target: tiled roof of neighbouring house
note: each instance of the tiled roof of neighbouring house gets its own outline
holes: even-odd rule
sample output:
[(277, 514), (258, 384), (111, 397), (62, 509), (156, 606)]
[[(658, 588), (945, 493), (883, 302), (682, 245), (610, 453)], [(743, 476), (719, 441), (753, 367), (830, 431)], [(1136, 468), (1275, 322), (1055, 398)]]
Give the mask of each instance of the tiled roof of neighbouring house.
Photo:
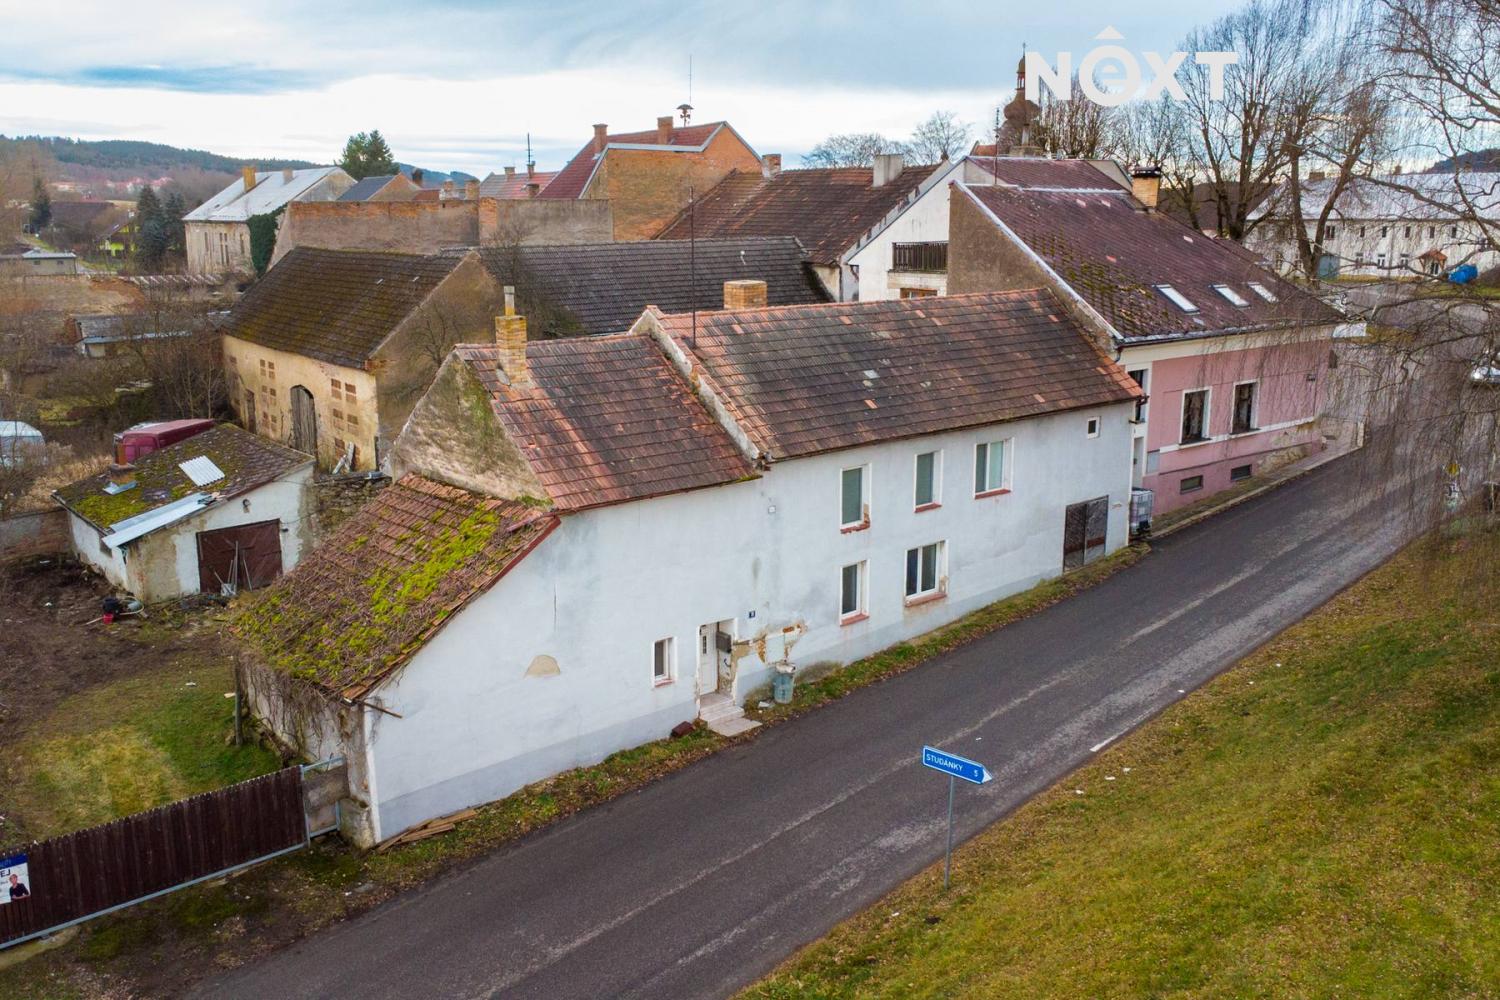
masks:
[(500, 421), (530, 463), (554, 504), (561, 509), (578, 509), (722, 484), (754, 476), (754, 469), (665, 358), (659, 346), (645, 335), (626, 334), (529, 343), (526, 357), (533, 387), (519, 392), (511, 389), (493, 345), (460, 345), (455, 349), (488, 391)]
[(516, 173), (509, 176), (493, 172), (480, 182), (479, 196), (507, 200), (524, 199), (528, 197), (527, 185), (534, 183), (538, 185), (538, 190), (545, 187), (557, 176), (557, 172), (536, 172), (529, 175), (525, 173)]
[(337, 200), (343, 202), (364, 202), (379, 192), (394, 179), (394, 175), (377, 175), (363, 178), (357, 182), (340, 196)]
[(1027, 188), (1058, 188), (1113, 191), (1122, 190), (1121, 186), (1087, 160), (1026, 157), (988, 157), (970, 156), (969, 161), (1007, 184)]
[[(600, 158), (594, 151), (594, 144), (591, 139), (540, 192), (539, 198), (578, 198), (584, 191)], [(703, 147), (719, 129), (726, 126), (724, 121), (677, 127), (671, 129), (665, 146), (692, 149)], [(642, 145), (659, 146), (657, 130), (609, 134), (606, 139), (606, 145)]]
[(320, 249), (299, 246), (286, 255), (234, 305), (224, 333), (256, 344), (350, 367), (360, 367), (390, 335), (464, 259), (460, 253), (427, 255)]
[(698, 316), (696, 335), (689, 335), (690, 319), (681, 315), (661, 317), (664, 329), (691, 357), (738, 424), (772, 459), (789, 458), (878, 442), (1129, 400), (1140, 394), (1134, 382), (1079, 329), (1049, 291), (1032, 289), (945, 297), (717, 312)]
[(518, 311), (529, 318), (532, 336), (617, 333), (629, 329), (648, 304), (669, 312), (723, 308), (723, 283), (736, 279), (765, 279), (770, 305), (800, 304), (827, 301), (821, 284), (804, 263), (802, 247), (792, 237), (685, 241), (641, 241), (583, 245), (488, 248), (480, 252), (485, 264), (500, 283), (517, 287)]
[[(1330, 306), (1258, 265), (1253, 255), (1229, 241), (1208, 237), (1159, 212), (1147, 212), (1126, 192), (1076, 193), (971, 185), (962, 188), (990, 215), (1004, 224), (1126, 339), (1203, 335), (1304, 324), (1332, 324), (1342, 319)], [(1170, 285), (1197, 309), (1190, 312), (1177, 305), (1157, 286)], [(1239, 306), (1216, 290), (1219, 284), (1245, 303)], [(1270, 302), (1250, 286), (1253, 281), (1276, 299)]]
[[(120, 522), (143, 515), (198, 493), (229, 499), (273, 480), (287, 472), (312, 462), (314, 458), (226, 423), (135, 460), (135, 486), (117, 494), (104, 492), (111, 479), (105, 471), (58, 489), (54, 495), (59, 502), (104, 533)], [(179, 465), (201, 456), (208, 458), (225, 476), (221, 479), (197, 484)]]
[(556, 525), (555, 517), (518, 503), (484, 496), (408, 475), (380, 492), (322, 543), (303, 556), (295, 569), (255, 597), (236, 617), (232, 630), (249, 643), (270, 666), (350, 699), (361, 697), (402, 664), (468, 602), (491, 587)]
[(908, 166), (892, 181), (875, 188), (871, 168), (847, 168), (786, 170), (769, 179), (759, 173), (733, 171), (659, 233), (658, 239), (716, 238), (787, 235), (796, 237), (806, 249), (811, 262), (830, 265), (890, 211), (911, 196), (939, 166)]

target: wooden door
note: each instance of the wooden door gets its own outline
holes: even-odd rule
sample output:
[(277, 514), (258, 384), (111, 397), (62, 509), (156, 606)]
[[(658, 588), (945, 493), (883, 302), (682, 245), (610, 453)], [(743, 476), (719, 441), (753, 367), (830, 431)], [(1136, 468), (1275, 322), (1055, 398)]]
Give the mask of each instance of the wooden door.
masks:
[(201, 532), (197, 535), (200, 592), (220, 594), (225, 584), (232, 584), (235, 590), (253, 589), (270, 583), (282, 574), (282, 562), (279, 519)]
[(304, 386), (293, 386), (290, 392), (292, 427), (291, 446), (299, 451), (316, 456), (317, 452), (317, 426), (315, 406), (311, 392)]

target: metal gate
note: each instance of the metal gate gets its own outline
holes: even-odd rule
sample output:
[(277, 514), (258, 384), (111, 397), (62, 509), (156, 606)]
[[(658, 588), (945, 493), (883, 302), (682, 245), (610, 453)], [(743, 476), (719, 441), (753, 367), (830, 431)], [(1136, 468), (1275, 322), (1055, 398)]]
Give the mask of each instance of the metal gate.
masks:
[(1110, 499), (1106, 496), (1070, 505), (1066, 509), (1063, 548), (1063, 566), (1064, 570), (1080, 567), (1102, 556), (1106, 552), (1109, 503)]
[(239, 526), (205, 531), (197, 533), (200, 591), (206, 593), (234, 592), (265, 586), (280, 576), (282, 572), (280, 520), (269, 520)]

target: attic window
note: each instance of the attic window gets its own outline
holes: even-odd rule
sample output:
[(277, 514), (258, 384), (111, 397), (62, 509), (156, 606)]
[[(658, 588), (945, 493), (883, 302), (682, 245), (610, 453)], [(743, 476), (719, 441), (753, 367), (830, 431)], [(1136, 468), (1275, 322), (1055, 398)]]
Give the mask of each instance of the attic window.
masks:
[(1249, 282), (1248, 286), (1252, 291), (1263, 299), (1268, 302), (1277, 302), (1277, 296), (1270, 290), (1260, 282)]
[(1195, 313), (1200, 310), (1195, 304), (1170, 284), (1159, 284), (1154, 287), (1165, 296), (1175, 305), (1187, 313)]
[(1216, 284), (1212, 286), (1221, 296), (1232, 304), (1238, 307), (1244, 307), (1249, 305), (1249, 302), (1233, 288), (1224, 284)]

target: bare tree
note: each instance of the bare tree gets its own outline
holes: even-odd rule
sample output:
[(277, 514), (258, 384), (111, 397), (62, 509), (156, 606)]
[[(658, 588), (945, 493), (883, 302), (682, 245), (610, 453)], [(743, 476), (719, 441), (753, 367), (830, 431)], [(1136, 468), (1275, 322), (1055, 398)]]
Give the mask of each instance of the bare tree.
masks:
[(914, 128), (911, 137), (902, 146), (901, 150), (911, 162), (927, 164), (955, 158), (967, 152), (971, 136), (971, 127), (960, 120), (955, 112), (944, 110), (934, 112)]
[(833, 168), (871, 166), (876, 155), (902, 151), (902, 145), (876, 132), (836, 134), (816, 144), (803, 158), (803, 166), (817, 168)]
[[(1037, 142), (1046, 154), (1068, 158), (1114, 158), (1123, 152), (1125, 135), (1122, 122), (1125, 113), (1080, 96), (1064, 101), (1048, 90), (1042, 92), (1035, 132)], [(1075, 74), (1071, 93), (1078, 95), (1080, 90)]]

